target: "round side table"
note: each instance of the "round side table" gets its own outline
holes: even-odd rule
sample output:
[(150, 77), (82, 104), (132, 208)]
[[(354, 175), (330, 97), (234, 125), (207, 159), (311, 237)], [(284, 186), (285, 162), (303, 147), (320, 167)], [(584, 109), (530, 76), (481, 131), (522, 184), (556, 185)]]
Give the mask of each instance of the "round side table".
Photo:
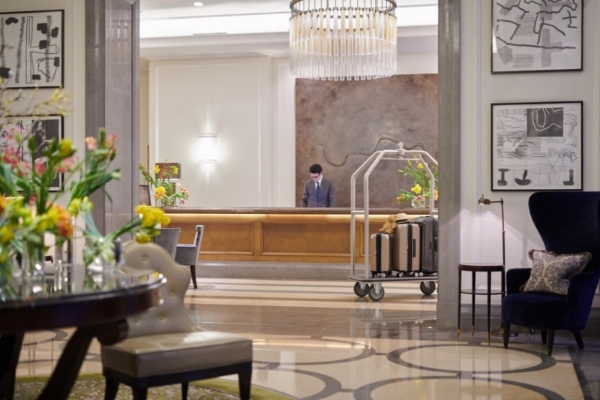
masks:
[[(504, 265), (491, 263), (461, 263), (458, 267), (458, 283), (459, 287), (458, 302), (458, 321), (456, 339), (459, 339), (461, 331), (460, 327), (461, 313), (461, 294), (470, 294), (472, 297), (472, 325), (471, 330), (473, 336), (475, 329), (475, 300), (477, 295), (483, 295), (487, 296), (487, 317), (488, 339), (488, 344), (490, 344), (490, 316), (491, 306), (490, 301), (492, 295), (501, 295), (503, 298), (505, 294), (505, 270)], [(487, 289), (476, 289), (476, 273), (483, 272), (487, 273)], [(491, 286), (491, 276), (492, 272), (497, 272), (501, 273), (501, 291), (496, 290), (492, 291)], [(462, 289), (462, 272), (471, 272), (472, 276), (472, 282), (471, 289)]]

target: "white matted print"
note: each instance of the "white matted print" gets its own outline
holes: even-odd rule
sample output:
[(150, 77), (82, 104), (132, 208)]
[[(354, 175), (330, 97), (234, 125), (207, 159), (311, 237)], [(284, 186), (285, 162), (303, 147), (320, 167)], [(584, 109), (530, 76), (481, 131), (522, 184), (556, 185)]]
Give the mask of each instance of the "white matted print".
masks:
[(492, 104), (492, 190), (496, 191), (583, 190), (582, 126), (583, 102)]
[(64, 10), (53, 10), (51, 11), (40, 11), (5, 13), (0, 13), (0, 62), (0, 77), (7, 81), (7, 87), (12, 88), (57, 88), (63, 86), (63, 70), (64, 58), (63, 51), (64, 35), (63, 28)]
[(546, 1), (518, 0), (494, 0), (492, 18), (493, 29), (492, 58), (492, 73), (529, 72), (568, 70), (582, 70), (583, 0), (550, 0)]

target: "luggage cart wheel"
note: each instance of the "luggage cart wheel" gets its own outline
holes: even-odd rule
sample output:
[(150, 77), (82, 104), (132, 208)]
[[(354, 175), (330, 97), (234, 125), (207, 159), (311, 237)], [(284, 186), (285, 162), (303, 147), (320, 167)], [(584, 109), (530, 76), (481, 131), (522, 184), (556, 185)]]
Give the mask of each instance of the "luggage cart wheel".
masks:
[(425, 281), (420, 283), (420, 289), (424, 295), (431, 295), (436, 290), (436, 286), (434, 282), (432, 281)]
[(367, 283), (361, 282), (356, 282), (354, 286), (354, 293), (359, 297), (363, 297), (367, 295), (369, 291), (370, 287)]
[(379, 284), (376, 283), (371, 286), (369, 291), (368, 294), (372, 301), (378, 301), (380, 300), (384, 297), (385, 293), (384, 288)]

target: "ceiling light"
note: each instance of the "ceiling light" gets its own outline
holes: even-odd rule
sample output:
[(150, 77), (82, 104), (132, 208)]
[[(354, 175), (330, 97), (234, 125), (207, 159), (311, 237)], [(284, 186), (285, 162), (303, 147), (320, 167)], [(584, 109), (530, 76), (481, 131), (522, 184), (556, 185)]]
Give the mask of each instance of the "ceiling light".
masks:
[(351, 0), (341, 1), (329, 0), (323, 7), (314, 0), (291, 0), (290, 5), (291, 12), (290, 25), (290, 41), (291, 73), (299, 78), (339, 80), (353, 79), (357, 80), (372, 79), (390, 76), (396, 72), (397, 54), (397, 23), (395, 14), (396, 4), (395, 0)]
[(200, 7), (204, 6), (204, 3), (200, 2), (193, 2), (193, 6)]

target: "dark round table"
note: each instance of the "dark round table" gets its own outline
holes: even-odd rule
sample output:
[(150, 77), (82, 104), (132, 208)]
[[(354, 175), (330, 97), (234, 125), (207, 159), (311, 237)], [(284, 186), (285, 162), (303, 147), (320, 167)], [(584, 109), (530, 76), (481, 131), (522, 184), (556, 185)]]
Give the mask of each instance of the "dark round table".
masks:
[(96, 338), (104, 345), (110, 345), (122, 340), (127, 336), (128, 329), (126, 318), (144, 311), (159, 304), (161, 300), (159, 288), (166, 282), (163, 278), (144, 281), (119, 274), (112, 276), (101, 275), (98, 280), (88, 275), (79, 282), (68, 282), (58, 290), (54, 279), (48, 279), (38, 283), (25, 282), (15, 282), (9, 287), (0, 288), (0, 399), (12, 399), (14, 394), (15, 373), (25, 333), (29, 331), (55, 329), (69, 327), (77, 328), (64, 349), (50, 379), (38, 399), (67, 399), (83, 362), (92, 339)]
[[(461, 263), (458, 267), (458, 286), (459, 290), (458, 297), (458, 317), (456, 338), (459, 339), (461, 330), (460, 328), (461, 312), (461, 294), (470, 294), (472, 297), (472, 322), (471, 331), (473, 336), (475, 329), (475, 313), (476, 295), (482, 295), (487, 296), (487, 317), (488, 339), (488, 344), (490, 344), (490, 339), (491, 329), (490, 325), (491, 295), (501, 295), (503, 298), (505, 294), (505, 269), (503, 264), (474, 262), (472, 263)], [(483, 272), (487, 274), (487, 288), (483, 290), (476, 288), (476, 273)], [(501, 291), (496, 290), (492, 291), (491, 284), (491, 273), (496, 272), (501, 273)], [(462, 272), (471, 272), (472, 282), (471, 289), (462, 289)]]

